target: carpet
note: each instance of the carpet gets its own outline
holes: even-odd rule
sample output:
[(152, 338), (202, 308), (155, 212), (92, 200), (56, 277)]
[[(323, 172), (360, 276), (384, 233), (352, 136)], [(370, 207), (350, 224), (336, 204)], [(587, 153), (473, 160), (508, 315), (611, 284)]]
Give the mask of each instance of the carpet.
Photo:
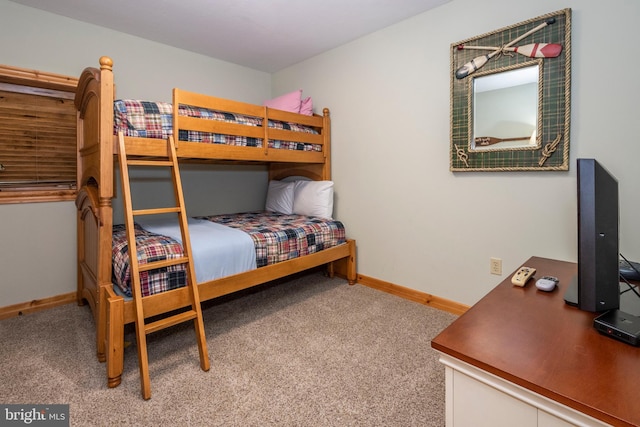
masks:
[(343, 279), (329, 278), (316, 271), (273, 282), (202, 304), (211, 366), (209, 373), (200, 369), (196, 342), (191, 321), (148, 336), (148, 344), (152, 398), (146, 402), (141, 398), (134, 329), (129, 324), (124, 339), (133, 343), (125, 349), (125, 362), (122, 384), (113, 390), (106, 387), (105, 366), (95, 358), (94, 323), (89, 307), (71, 304), (36, 313), (0, 321), (0, 377), (0, 404), (70, 404), (70, 425), (85, 426), (133, 425), (194, 426), (444, 426), (444, 369), (429, 341), (455, 319), (454, 315), (360, 285), (349, 286)]

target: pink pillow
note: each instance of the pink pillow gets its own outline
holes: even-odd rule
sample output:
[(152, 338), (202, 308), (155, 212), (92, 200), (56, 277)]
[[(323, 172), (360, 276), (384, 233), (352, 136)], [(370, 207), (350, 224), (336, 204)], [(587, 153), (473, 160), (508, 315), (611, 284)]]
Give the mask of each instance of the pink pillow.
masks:
[(308, 98), (303, 99), (300, 106), (300, 114), (302, 114), (312, 116), (313, 114), (313, 103), (311, 97), (306, 97)]
[(292, 92), (285, 94), (273, 99), (265, 101), (263, 105), (267, 106), (267, 107), (286, 111), (296, 113), (300, 113), (302, 90), (297, 90)]

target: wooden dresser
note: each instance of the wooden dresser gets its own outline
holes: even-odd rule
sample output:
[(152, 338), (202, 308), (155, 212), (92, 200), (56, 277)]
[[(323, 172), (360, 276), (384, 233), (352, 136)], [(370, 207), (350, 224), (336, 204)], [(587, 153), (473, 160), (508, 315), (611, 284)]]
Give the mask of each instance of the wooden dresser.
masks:
[[(535, 275), (524, 288), (513, 286), (510, 275), (501, 283), (432, 341), (432, 347), (441, 353), (440, 361), (446, 366), (446, 418), (448, 427), (479, 426), (554, 426), (591, 425), (640, 426), (640, 349), (600, 334), (591, 325), (596, 314), (583, 311), (565, 304), (563, 296), (577, 269), (577, 264), (536, 257), (532, 257), (522, 265), (537, 268)], [(547, 275), (560, 278), (559, 288), (549, 293), (536, 290), (535, 279)], [(628, 298), (639, 298), (630, 292)]]

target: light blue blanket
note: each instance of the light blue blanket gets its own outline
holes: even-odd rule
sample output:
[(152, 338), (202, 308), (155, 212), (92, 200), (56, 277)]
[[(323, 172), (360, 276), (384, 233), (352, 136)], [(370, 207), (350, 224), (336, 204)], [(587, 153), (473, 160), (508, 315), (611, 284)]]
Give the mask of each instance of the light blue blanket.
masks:
[[(256, 268), (256, 259), (255, 246), (252, 238), (243, 231), (205, 220), (188, 218), (188, 226), (197, 284), (254, 269)], [(182, 244), (182, 238), (177, 218), (173, 219), (147, 219), (139, 218), (135, 221), (145, 229), (151, 232), (173, 238)]]

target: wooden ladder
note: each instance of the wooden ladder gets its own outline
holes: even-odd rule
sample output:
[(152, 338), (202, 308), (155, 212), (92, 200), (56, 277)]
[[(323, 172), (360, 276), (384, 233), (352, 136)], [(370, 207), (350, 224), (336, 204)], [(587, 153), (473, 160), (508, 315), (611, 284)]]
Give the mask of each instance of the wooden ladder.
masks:
[[(123, 193), (123, 202), (125, 214), (126, 228), (130, 259), (132, 293), (135, 304), (135, 324), (142, 393), (145, 400), (151, 397), (146, 335), (178, 324), (186, 321), (193, 320), (197, 339), (201, 367), (202, 371), (208, 371), (210, 367), (201, 308), (193, 263), (181, 182), (174, 140), (171, 135), (167, 141), (167, 158), (162, 159), (139, 156), (128, 158), (126, 152), (125, 139), (121, 131), (118, 135), (119, 151), (119, 160)], [(145, 304), (145, 299), (142, 295), (140, 279), (140, 273), (146, 271), (180, 264), (184, 264), (186, 269), (187, 286), (189, 291), (191, 309), (147, 323), (144, 312)], [(137, 257), (130, 254), (137, 254), (134, 224), (134, 216), (145, 215), (172, 214), (177, 214), (181, 231), (183, 252), (184, 256), (179, 258), (163, 260), (140, 265)], [(171, 169), (175, 197), (177, 206), (173, 207), (134, 210), (132, 206), (131, 189), (129, 177), (129, 166), (156, 167), (167, 167)]]

